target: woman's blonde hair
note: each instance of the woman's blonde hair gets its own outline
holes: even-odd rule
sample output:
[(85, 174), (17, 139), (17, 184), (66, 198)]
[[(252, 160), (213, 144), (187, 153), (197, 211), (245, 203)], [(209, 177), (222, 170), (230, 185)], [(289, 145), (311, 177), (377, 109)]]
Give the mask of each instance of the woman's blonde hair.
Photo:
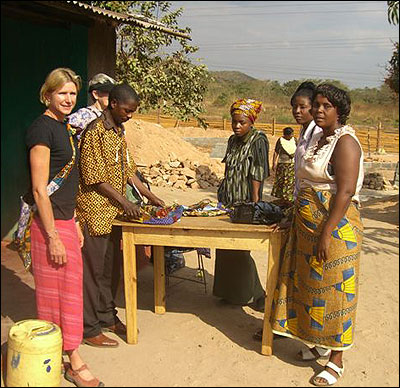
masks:
[(47, 76), (45, 81), (40, 90), (40, 102), (47, 106), (48, 106), (48, 101), (45, 96), (46, 94), (51, 93), (61, 87), (68, 82), (72, 82), (76, 85), (77, 93), (79, 93), (81, 86), (81, 79), (79, 75), (78, 75), (72, 70), (68, 68), (57, 68), (50, 72)]

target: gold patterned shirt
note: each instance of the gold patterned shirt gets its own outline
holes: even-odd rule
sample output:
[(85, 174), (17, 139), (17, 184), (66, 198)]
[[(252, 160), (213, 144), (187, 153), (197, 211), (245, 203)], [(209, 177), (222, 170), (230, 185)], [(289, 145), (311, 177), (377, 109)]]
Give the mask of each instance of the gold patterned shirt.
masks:
[(118, 127), (115, 123), (110, 112), (107, 108), (100, 117), (90, 124), (81, 139), (80, 148), (81, 155), (80, 162), (80, 177), (79, 190), (77, 198), (77, 216), (81, 225), (87, 224), (90, 235), (97, 236), (111, 233), (112, 223), (116, 216), (124, 211), (119, 203), (100, 193), (95, 186), (100, 183), (108, 183), (125, 197), (127, 180), (135, 174), (137, 168), (128, 149), (123, 126)]

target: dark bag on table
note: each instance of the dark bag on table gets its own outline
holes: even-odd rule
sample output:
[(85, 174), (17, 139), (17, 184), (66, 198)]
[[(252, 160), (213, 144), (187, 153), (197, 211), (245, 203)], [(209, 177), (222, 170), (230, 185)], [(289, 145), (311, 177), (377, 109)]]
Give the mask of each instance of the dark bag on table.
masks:
[(230, 214), (231, 221), (235, 223), (256, 224), (270, 225), (275, 223), (279, 223), (284, 216), (282, 209), (278, 206), (272, 203), (264, 201), (260, 201), (258, 202), (245, 202), (237, 203), (233, 205), (233, 210)]

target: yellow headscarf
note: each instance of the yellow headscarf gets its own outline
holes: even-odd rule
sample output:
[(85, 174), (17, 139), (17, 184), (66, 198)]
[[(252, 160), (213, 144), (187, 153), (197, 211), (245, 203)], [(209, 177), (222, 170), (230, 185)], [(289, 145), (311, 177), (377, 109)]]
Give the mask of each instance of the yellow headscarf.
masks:
[(248, 117), (251, 121), (253, 124), (261, 110), (262, 106), (262, 102), (256, 100), (250, 99), (240, 99), (236, 101), (231, 105), (230, 112), (231, 116), (234, 114), (243, 114)]

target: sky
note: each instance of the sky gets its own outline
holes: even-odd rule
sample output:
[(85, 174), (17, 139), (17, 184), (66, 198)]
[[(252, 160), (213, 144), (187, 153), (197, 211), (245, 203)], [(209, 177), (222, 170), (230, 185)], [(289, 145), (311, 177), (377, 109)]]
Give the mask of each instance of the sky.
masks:
[(196, 63), (204, 63), (210, 71), (237, 70), (260, 80), (276, 80), (281, 83), (295, 79), (338, 79), (351, 88), (378, 87), (382, 84), (386, 73), (385, 68), (392, 55), (394, 41), (398, 42), (399, 26), (390, 25), (387, 18), (387, 1), (314, 1), (172, 1), (171, 11), (183, 7), (183, 14), (178, 20), (179, 27), (191, 27), (192, 44), (200, 48), (191, 58)]

